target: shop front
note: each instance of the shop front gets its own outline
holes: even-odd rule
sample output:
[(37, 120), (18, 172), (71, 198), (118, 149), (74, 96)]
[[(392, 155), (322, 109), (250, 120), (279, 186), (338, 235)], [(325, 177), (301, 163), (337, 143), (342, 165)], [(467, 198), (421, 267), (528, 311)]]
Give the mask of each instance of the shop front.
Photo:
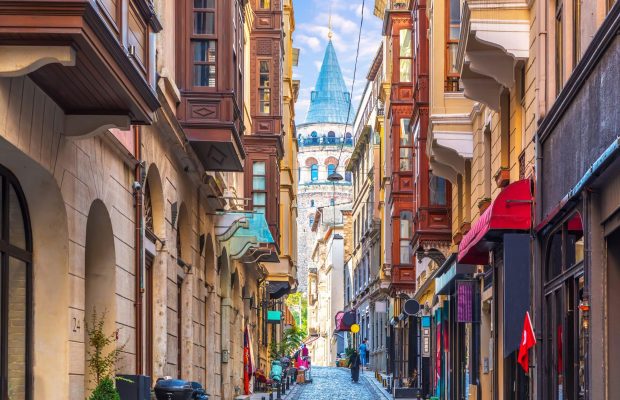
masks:
[(606, 18), (541, 124), (537, 135), (538, 151), (537, 202), (536, 215), (537, 255), (534, 279), (534, 328), (539, 341), (536, 347), (536, 364), (530, 371), (537, 377), (532, 389), (533, 398), (556, 399), (620, 399), (620, 339), (617, 334), (620, 327), (620, 171), (620, 140), (618, 130), (620, 123), (617, 101), (620, 82), (617, 78), (620, 71), (620, 42), (617, 34), (620, 29), (620, 3), (616, 2)]
[(477, 266), (456, 263), (456, 254), (452, 254), (440, 269), (438, 275), (435, 279), (435, 293), (438, 298), (438, 306), (434, 312), (435, 336), (435, 395), (442, 399), (452, 399), (469, 398), (470, 384), (477, 382), (478, 360), (476, 356), (479, 352), (479, 283), (473, 278)]
[(529, 380), (517, 363), (517, 358), (525, 315), (530, 309), (530, 273), (532, 262), (532, 241), (530, 232), (532, 228), (532, 181), (528, 179), (508, 184), (474, 224), (459, 245), (458, 262), (467, 264), (478, 265), (489, 274), (484, 279), (491, 282), (490, 288), (485, 290), (485, 283), (482, 284), (483, 314), (481, 318), (481, 337), (488, 339), (489, 347), (481, 353), (482, 365), (482, 398), (507, 399), (521, 399), (528, 391)]

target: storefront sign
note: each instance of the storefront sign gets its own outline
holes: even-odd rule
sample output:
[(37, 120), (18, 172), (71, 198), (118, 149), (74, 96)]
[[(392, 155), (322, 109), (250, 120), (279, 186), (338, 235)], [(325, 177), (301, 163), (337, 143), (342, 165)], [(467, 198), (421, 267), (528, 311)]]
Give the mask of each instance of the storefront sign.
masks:
[(473, 322), (473, 306), (475, 285), (475, 281), (456, 281), (457, 303), (457, 322), (462, 323), (469, 323)]
[(280, 311), (268, 310), (267, 313), (267, 323), (272, 324), (280, 324), (282, 319), (281, 316), (282, 312)]

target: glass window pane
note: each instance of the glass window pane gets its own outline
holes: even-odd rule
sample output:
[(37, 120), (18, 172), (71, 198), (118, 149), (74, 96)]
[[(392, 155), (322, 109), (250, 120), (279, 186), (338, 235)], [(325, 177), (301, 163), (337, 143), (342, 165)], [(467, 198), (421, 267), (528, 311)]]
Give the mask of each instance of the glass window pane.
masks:
[(412, 152), (411, 148), (401, 148), (400, 151), (400, 170), (403, 171), (411, 171), (412, 161)]
[(318, 180), (318, 166), (317, 164), (313, 164), (311, 167), (311, 180), (313, 181)]
[(8, 201), (9, 213), (8, 223), (9, 225), (9, 243), (14, 246), (24, 249), (26, 248), (26, 233), (24, 223), (24, 214), (18, 199), (17, 194), (13, 186), (11, 184), (9, 191)]
[(199, 11), (194, 13), (194, 34), (214, 34), (215, 30), (215, 25), (214, 12), (209, 12)]
[(461, 5), (460, 4), (461, 0), (450, 0), (450, 40), (458, 40), (460, 35), (460, 20), (461, 18), (460, 13), (460, 9)]
[(253, 205), (256, 206), (265, 206), (266, 204), (266, 194), (264, 193), (254, 193), (253, 196)]
[(215, 8), (215, 0), (194, 0), (194, 8), (200, 9), (209, 8)]
[(569, 268), (583, 261), (584, 257), (584, 246), (583, 225), (581, 217), (579, 213), (576, 213), (567, 223), (567, 240), (566, 263), (566, 267)]
[(215, 66), (201, 65), (194, 65), (194, 86), (215, 87)]
[(562, 269), (562, 237), (561, 230), (552, 235), (550, 246), (549, 244), (547, 257), (546, 276), (547, 281), (552, 279), (561, 273)]
[(26, 301), (27, 264), (23, 262), (10, 257), (8, 267), (8, 332), (9, 336), (8, 341), (8, 350), (7, 354), (8, 362), (8, 395), (9, 400), (26, 399), (26, 328), (27, 324)]
[(193, 41), (194, 47), (194, 61), (199, 62), (205, 62), (214, 63), (216, 60), (216, 42), (212, 40), (204, 40), (200, 41)]
[(403, 57), (411, 57), (412, 53), (411, 40), (411, 30), (405, 29), (401, 30), (400, 31), (400, 56)]
[(254, 208), (254, 212), (262, 214), (266, 214), (266, 207), (262, 206), (255, 206)]
[(410, 264), (411, 262), (411, 254), (408, 241), (401, 241), (400, 246), (400, 263), (403, 264)]
[(265, 175), (266, 171), (266, 163), (262, 161), (258, 162), (254, 162), (253, 165), (253, 174), (256, 175)]
[(410, 120), (405, 118), (401, 120), (401, 127), (400, 144), (404, 146), (412, 145), (411, 144), (411, 133), (409, 129), (409, 124)]
[(409, 59), (401, 59), (400, 62), (400, 82), (411, 82), (412, 80), (412, 67), (411, 69), (412, 61)]
[(261, 61), (260, 64), (260, 72), (261, 74), (266, 73), (268, 74), (269, 72), (269, 62), (267, 61)]
[(256, 190), (266, 190), (266, 178), (263, 176), (256, 176), (254, 177), (253, 178), (253, 189)]
[(446, 181), (442, 178), (435, 176), (431, 173), (430, 176), (430, 190), (431, 204), (438, 206), (444, 206), (447, 204)]

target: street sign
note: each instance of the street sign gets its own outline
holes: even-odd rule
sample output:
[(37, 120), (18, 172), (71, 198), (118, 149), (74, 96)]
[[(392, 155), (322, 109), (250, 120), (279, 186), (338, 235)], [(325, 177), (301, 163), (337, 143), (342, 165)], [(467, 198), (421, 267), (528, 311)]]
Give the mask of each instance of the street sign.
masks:
[(408, 299), (404, 304), (403, 309), (404, 313), (410, 316), (414, 315), (418, 313), (420, 309), (420, 305), (417, 301), (413, 299)]

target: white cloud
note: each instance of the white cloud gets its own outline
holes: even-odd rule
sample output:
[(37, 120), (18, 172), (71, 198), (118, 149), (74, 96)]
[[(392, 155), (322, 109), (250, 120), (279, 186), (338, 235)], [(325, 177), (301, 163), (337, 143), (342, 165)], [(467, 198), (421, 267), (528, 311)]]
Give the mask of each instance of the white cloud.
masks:
[(296, 42), (306, 46), (313, 51), (320, 51), (322, 47), (321, 42), (318, 38), (315, 37), (302, 34), (298, 34), (293, 38)]
[[(299, 99), (296, 106), (297, 122), (303, 123), (309, 104), (311, 90), (308, 85), (313, 85), (317, 78), (323, 58), (323, 52), (328, 41), (328, 30), (329, 10), (331, 9), (333, 35), (332, 39), (344, 77), (347, 90), (351, 90), (358, 40), (360, 21), (362, 14), (362, 0), (295, 0), (295, 6), (303, 4), (296, 13), (297, 24), (294, 40), (311, 50), (302, 53), (297, 71), (301, 80), (301, 89)], [(353, 96), (353, 112), (355, 112), (365, 86), (368, 69), (379, 47), (382, 37), (382, 21), (372, 15), (372, 7), (367, 0), (363, 12), (364, 20), (362, 34), (360, 39), (357, 71)], [(315, 39), (312, 45), (307, 42), (309, 38)], [(311, 47), (318, 45), (318, 50)], [(304, 38), (298, 40), (299, 35)]]

